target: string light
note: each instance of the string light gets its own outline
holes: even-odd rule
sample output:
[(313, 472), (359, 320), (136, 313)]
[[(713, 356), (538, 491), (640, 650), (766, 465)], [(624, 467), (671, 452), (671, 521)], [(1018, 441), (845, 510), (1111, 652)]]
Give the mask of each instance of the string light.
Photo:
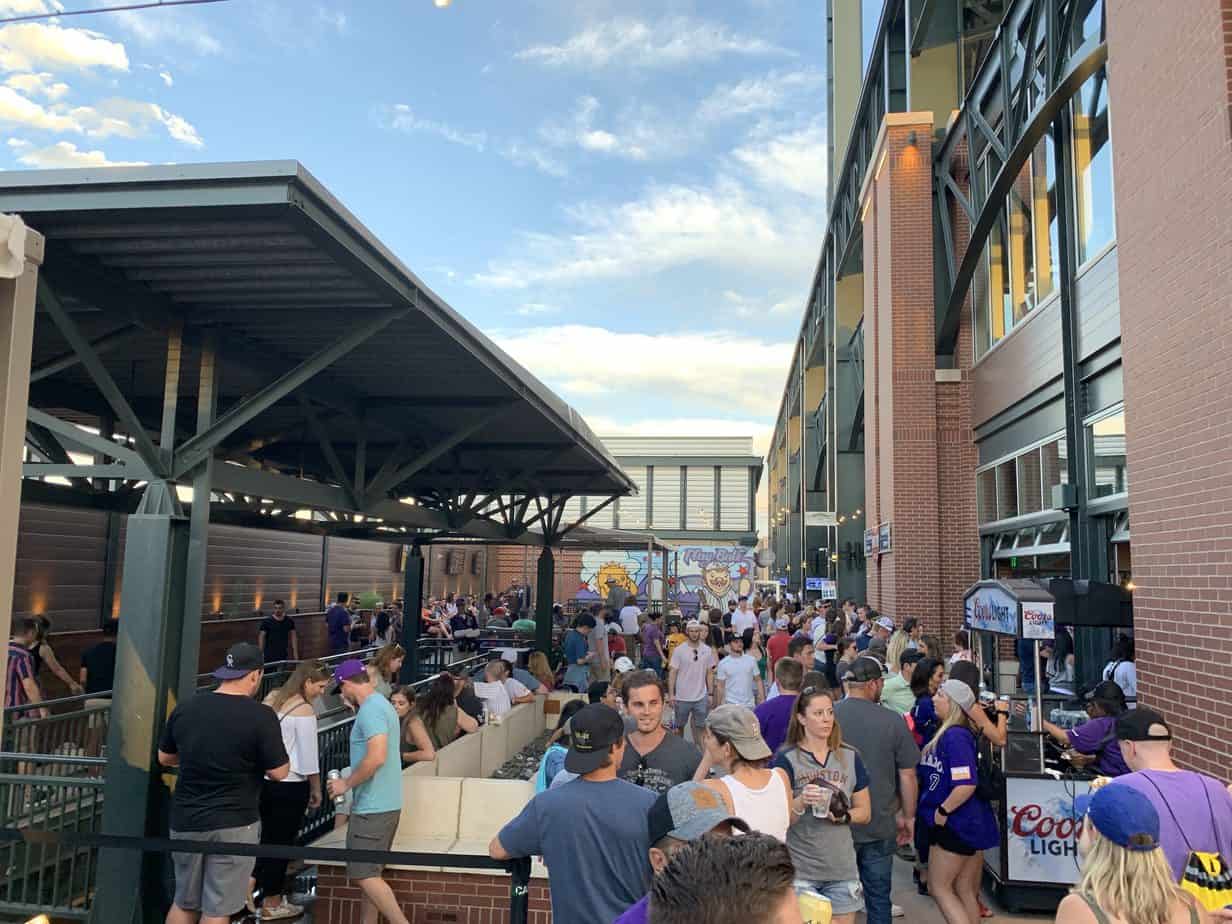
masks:
[(452, 1), (453, 0), (434, 0), (434, 5), (439, 9), (443, 9), (449, 7)]

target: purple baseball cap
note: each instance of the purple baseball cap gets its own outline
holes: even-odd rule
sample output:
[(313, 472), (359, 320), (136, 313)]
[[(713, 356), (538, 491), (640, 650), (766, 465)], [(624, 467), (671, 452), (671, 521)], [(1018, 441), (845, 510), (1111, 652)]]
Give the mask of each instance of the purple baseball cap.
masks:
[(347, 659), (339, 664), (334, 671), (334, 677), (335, 685), (339, 685), (344, 681), (353, 679), (359, 675), (366, 673), (365, 665), (358, 659)]

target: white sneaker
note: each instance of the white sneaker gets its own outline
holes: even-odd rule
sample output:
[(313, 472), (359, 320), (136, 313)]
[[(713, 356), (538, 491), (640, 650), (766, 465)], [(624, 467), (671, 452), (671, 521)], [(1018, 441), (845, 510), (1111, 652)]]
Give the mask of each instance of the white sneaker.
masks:
[(295, 905), (287, 901), (285, 901), (273, 908), (262, 907), (260, 915), (260, 921), (268, 921), (289, 920), (303, 916), (304, 910), (301, 906)]
[(891, 904), (891, 917), (896, 918), (903, 917), (905, 913), (903, 908), (896, 904)]

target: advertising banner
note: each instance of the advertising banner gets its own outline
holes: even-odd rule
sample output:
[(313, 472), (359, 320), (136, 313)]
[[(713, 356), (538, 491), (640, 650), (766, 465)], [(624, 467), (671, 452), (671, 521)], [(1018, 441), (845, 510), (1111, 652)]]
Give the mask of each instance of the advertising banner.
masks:
[(1054, 602), (1035, 602), (1022, 604), (1022, 637), (1027, 639), (1050, 640), (1055, 638)]
[(1074, 800), (1089, 791), (1089, 783), (1074, 780), (1026, 779), (1009, 777), (1006, 782), (1006, 826), (1008, 874), (1010, 880), (1070, 885), (1077, 881), (1079, 861), (1077, 843), (1081, 820), (1075, 816)]
[(864, 552), (866, 558), (873, 556), (876, 550), (877, 544), (877, 533), (876, 529), (867, 529), (864, 533)]
[(965, 624), (972, 630), (983, 631), (1016, 636), (1018, 632), (1018, 604), (1011, 596), (999, 587), (990, 586), (978, 588), (965, 600)]
[(807, 577), (805, 580), (805, 590), (812, 592), (820, 592), (821, 599), (837, 599), (836, 581), (830, 579), (818, 577)]

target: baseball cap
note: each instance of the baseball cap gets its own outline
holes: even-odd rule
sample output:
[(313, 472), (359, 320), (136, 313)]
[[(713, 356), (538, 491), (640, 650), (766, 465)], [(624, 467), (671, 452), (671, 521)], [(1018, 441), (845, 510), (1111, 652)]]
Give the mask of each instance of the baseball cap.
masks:
[(1116, 723), (1116, 736), (1118, 740), (1137, 741), (1168, 740), (1172, 738), (1170, 727), (1162, 715), (1143, 706), (1119, 716)]
[(685, 625), (686, 630), (696, 628), (702, 628), (702, 623), (695, 619), (691, 619), (687, 621), (686, 626)]
[(775, 622), (776, 628), (781, 630), (790, 628), (790, 621), (785, 617), (778, 617)]
[(733, 704), (727, 704), (710, 711), (705, 727), (727, 740), (741, 757), (747, 760), (760, 760), (769, 758), (773, 753), (762, 737), (758, 720), (753, 711), (744, 706)]
[(366, 673), (366, 668), (362, 661), (353, 658), (342, 661), (334, 670), (334, 683), (336, 689), (344, 681), (353, 679), (359, 675)]
[(882, 678), (883, 673), (880, 663), (874, 659), (866, 657), (860, 657), (850, 664), (842, 679), (849, 682), (861, 683), (868, 682)]
[(1160, 823), (1158, 813), (1149, 799), (1143, 798), (1137, 790), (1129, 786), (1107, 785), (1091, 793), (1078, 796), (1074, 804), (1076, 814), (1091, 821), (1101, 835), (1124, 849), (1137, 852), (1151, 851), (1159, 847)]
[(254, 644), (245, 642), (239, 642), (230, 647), (224, 659), (224, 664), (213, 672), (213, 676), (220, 680), (234, 680), (245, 676), (254, 671), (262, 670), (264, 665), (262, 650)]
[(648, 821), (649, 844), (654, 845), (667, 836), (685, 842), (696, 841), (726, 821), (742, 833), (748, 833), (750, 829), (745, 821), (728, 813), (721, 796), (714, 790), (698, 782), (684, 782), (673, 787), (658, 797), (649, 812)]
[(624, 724), (618, 712), (600, 703), (593, 703), (586, 706), (574, 715), (570, 725), (570, 746), (565, 758), (565, 769), (580, 776), (600, 768), (608, 758), (610, 748), (624, 737)]
[(948, 679), (941, 684), (940, 691), (945, 693), (948, 698), (962, 709), (966, 711), (972, 708), (975, 702), (975, 697), (970, 687), (961, 680), (953, 679)]
[(876, 620), (876, 625), (881, 628), (891, 632), (895, 631), (895, 624), (893, 619), (887, 616), (882, 616)]
[(621, 656), (614, 661), (613, 668), (617, 673), (626, 673), (634, 670), (635, 666), (630, 658), (626, 656)]
[(619, 634), (621, 631), (621, 626), (614, 623), (608, 623), (606, 630), (608, 634)]

